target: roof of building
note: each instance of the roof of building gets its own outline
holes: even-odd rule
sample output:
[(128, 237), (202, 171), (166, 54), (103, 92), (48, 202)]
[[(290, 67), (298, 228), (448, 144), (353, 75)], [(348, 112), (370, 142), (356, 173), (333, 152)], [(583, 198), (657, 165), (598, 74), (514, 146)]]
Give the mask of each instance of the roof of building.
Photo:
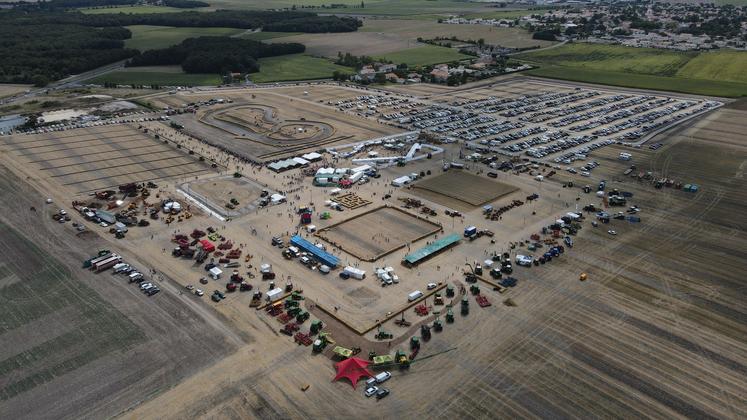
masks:
[(335, 268), (339, 263), (339, 258), (335, 256), (328, 253), (307, 240), (298, 235), (294, 235), (290, 241), (291, 245), (296, 246), (304, 251), (308, 252), (313, 255), (324, 264), (331, 268)]
[(458, 242), (462, 237), (456, 233), (452, 233), (435, 241), (431, 244), (417, 250), (405, 256), (404, 261), (410, 264), (415, 264), (436, 253)]

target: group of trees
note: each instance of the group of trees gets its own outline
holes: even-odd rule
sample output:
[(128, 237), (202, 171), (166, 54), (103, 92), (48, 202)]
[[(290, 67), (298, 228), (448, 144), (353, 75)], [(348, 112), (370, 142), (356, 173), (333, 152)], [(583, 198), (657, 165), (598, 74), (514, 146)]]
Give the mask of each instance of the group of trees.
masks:
[(177, 8), (194, 8), (209, 7), (209, 3), (201, 1), (193, 0), (162, 0), (162, 4), (165, 6)]
[[(305, 47), (300, 44), (274, 44), (270, 47), (257, 42), (221, 38), (211, 41), (199, 41), (139, 55), (138, 51), (124, 48), (124, 41), (132, 36), (124, 26), (135, 25), (152, 25), (182, 27), (228, 27), (252, 29), (261, 28), (270, 31), (315, 32), (342, 32), (355, 31), (361, 24), (357, 19), (328, 16), (318, 16), (314, 13), (289, 11), (233, 11), (160, 13), (150, 14), (84, 14), (77, 11), (65, 11), (63, 7), (85, 6), (94, 0), (53, 0), (46, 2), (20, 4), (9, 10), (0, 10), (0, 83), (31, 83), (42, 86), (51, 81), (135, 56), (132, 64), (147, 63), (181, 64), (188, 72), (221, 73), (225, 70), (249, 72), (258, 70), (257, 57), (303, 52)], [(129, 4), (127, 0), (96, 0), (95, 5)], [(182, 2), (191, 0), (165, 0)], [(59, 6), (50, 7), (50, 2)]]
[[(26, 8), (61, 9), (77, 8), (96, 7), (104, 7), (127, 6), (140, 4), (142, 0), (48, 0), (35, 3), (31, 2), (25, 3), (19, 1), (18, 6)], [(192, 0), (161, 0), (159, 3), (165, 6), (177, 8), (190, 8), (209, 7), (208, 3), (202, 1)]]
[(31, 23), (62, 23), (101, 27), (139, 25), (147, 25), (185, 27), (227, 27), (249, 29), (262, 28), (269, 31), (318, 33), (323, 32), (346, 32), (355, 31), (363, 24), (355, 18), (328, 16), (320, 16), (310, 12), (278, 11), (239, 11), (219, 10), (212, 12), (203, 12), (189, 11), (173, 13), (132, 14), (122, 13), (100, 14), (85, 14), (78, 12), (69, 12), (38, 10), (39, 11), (21, 13), (20, 11), (8, 12), (16, 14), (15, 20)]
[(0, 83), (31, 83), (42, 87), (51, 81), (134, 56), (138, 51), (123, 48), (124, 44), (123, 40), (131, 36), (130, 31), (122, 27), (99, 28), (77, 25), (57, 24), (18, 25), (6, 20), (0, 19), (0, 54), (3, 58), (0, 62)]
[(310, 17), (285, 20), (268, 23), (263, 25), (263, 30), (278, 32), (303, 32), (307, 33), (350, 32), (356, 31), (363, 24), (360, 20), (348, 17), (326, 16), (314, 16)]
[(363, 55), (364, 56), (356, 56), (349, 53), (345, 53), (344, 55), (340, 52), (338, 52), (337, 61), (336, 59), (335, 64), (344, 66), (354, 68), (358, 70), (365, 66), (373, 63), (376, 61), (371, 57)]
[(554, 28), (550, 29), (545, 29), (534, 32), (532, 36), (533, 39), (541, 40), (554, 41), (556, 40), (556, 36), (560, 35), (560, 32), (558, 28)]
[(305, 51), (305, 46), (297, 43), (288, 43), (266, 44), (257, 41), (226, 37), (201, 37), (187, 39), (180, 44), (167, 48), (147, 51), (134, 57), (128, 62), (127, 66), (181, 65), (183, 70), (188, 73), (211, 73), (224, 74), (230, 72), (251, 73), (259, 70), (257, 59), (264, 57), (301, 53)]

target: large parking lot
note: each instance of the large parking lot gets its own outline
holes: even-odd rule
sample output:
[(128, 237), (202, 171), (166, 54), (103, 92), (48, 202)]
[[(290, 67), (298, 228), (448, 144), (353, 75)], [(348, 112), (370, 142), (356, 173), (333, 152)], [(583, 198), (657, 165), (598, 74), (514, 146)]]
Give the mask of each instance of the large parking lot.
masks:
[(462, 140), (471, 149), (483, 154), (495, 153), (508, 157), (526, 157), (556, 164), (568, 164), (596, 149), (615, 143), (637, 144), (663, 129), (673, 126), (689, 118), (720, 106), (720, 102), (655, 93), (647, 94), (577, 87), (531, 80), (515, 79), (488, 86), (471, 89), (458, 95), (419, 99), (378, 93), (362, 95), (333, 102), (340, 110), (377, 117), (381, 121), (404, 129), (425, 130), (443, 137)]

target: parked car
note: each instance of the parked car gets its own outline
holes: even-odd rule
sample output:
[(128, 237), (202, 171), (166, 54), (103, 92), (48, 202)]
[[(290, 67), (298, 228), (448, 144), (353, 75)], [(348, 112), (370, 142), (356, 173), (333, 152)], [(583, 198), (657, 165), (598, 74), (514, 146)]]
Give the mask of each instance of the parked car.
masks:
[(376, 397), (377, 399), (381, 399), (389, 395), (390, 393), (390, 391), (389, 390), (385, 388), (380, 388), (376, 393)]
[(379, 389), (377, 386), (371, 386), (365, 389), (364, 395), (367, 397), (370, 397), (376, 394)]
[(199, 289), (196, 289), (195, 292), (196, 295), (202, 297), (204, 294), (203, 290)]

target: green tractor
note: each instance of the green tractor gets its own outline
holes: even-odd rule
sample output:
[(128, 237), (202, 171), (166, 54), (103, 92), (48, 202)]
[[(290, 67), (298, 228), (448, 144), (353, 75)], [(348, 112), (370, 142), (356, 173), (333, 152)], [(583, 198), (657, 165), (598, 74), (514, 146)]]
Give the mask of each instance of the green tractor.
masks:
[(302, 324), (304, 322), (309, 319), (310, 315), (308, 312), (304, 311), (299, 313), (298, 314), (296, 317), (296, 321), (298, 324)]
[(374, 337), (378, 340), (388, 340), (393, 338), (393, 334), (387, 332), (381, 329), (381, 325), (380, 327), (379, 325), (377, 333)]
[(443, 325), (441, 320), (437, 317), (436, 318), (433, 323), (433, 328), (435, 332), (441, 332), (443, 329)]
[(395, 357), (395, 362), (399, 365), (400, 369), (408, 369), (410, 366), (411, 361), (410, 360), (407, 354), (406, 354), (401, 350), (397, 350)]
[(318, 320), (313, 320), (310, 326), (310, 334), (316, 334), (320, 332), (323, 326), (323, 325), (322, 321)]
[(284, 305), (286, 309), (291, 308), (295, 308), (299, 307), (299, 302), (291, 299), (287, 299), (284, 301)]

